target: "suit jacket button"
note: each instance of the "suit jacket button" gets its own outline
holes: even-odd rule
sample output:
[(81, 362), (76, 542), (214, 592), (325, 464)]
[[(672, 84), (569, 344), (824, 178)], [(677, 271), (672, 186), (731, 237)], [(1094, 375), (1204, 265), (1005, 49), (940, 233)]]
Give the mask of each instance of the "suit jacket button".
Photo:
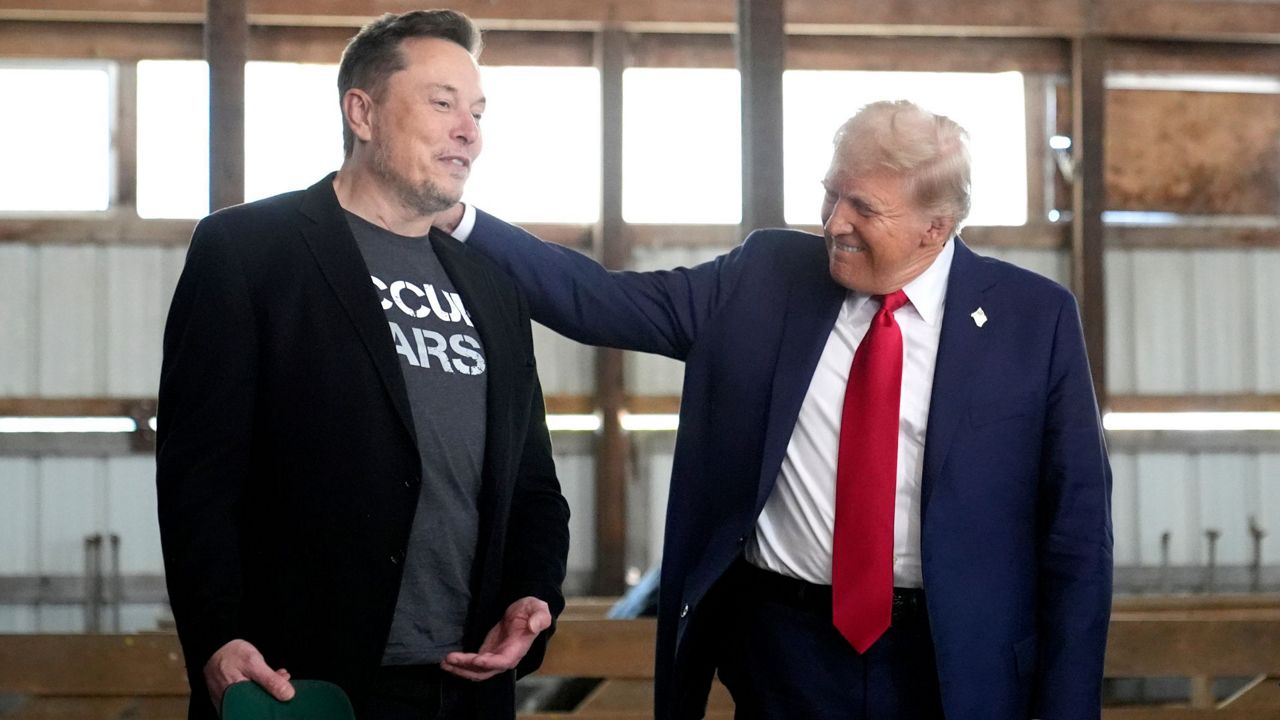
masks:
[(389, 559), (393, 565), (397, 565), (401, 562), (400, 555), (397, 553), (391, 555)]
[(402, 485), (406, 488), (411, 488), (412, 486), (412, 481), (408, 480), (404, 480)]
[(690, 609), (688, 604), (684, 604), (680, 611), (680, 617), (685, 618), (688, 614)]

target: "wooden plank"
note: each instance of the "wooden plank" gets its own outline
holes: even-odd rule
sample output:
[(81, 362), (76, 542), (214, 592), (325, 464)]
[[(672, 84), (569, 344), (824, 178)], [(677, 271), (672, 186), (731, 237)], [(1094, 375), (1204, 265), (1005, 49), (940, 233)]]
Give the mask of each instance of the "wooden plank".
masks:
[(1217, 705), (1220, 709), (1228, 708), (1234, 711), (1244, 711), (1273, 710), (1276, 715), (1280, 715), (1280, 676), (1259, 675), (1244, 687)]
[(783, 0), (738, 0), (737, 50), (741, 84), (741, 121), (742, 225), (745, 230), (785, 226), (784, 212), (783, 113), (782, 78), (786, 56), (786, 36), (784, 28)]
[(1228, 38), (1261, 42), (1275, 42), (1280, 40), (1280, 5), (1273, 2), (1261, 2), (1254, 0), (1214, 0), (1208, 3), (1201, 0), (1107, 0), (1097, 3), (1101, 31), (1113, 37), (1129, 37), (1136, 36), (1156, 38), (1207, 40)]
[(184, 695), (171, 697), (124, 698), (76, 697), (50, 697), (30, 698), (17, 709), (6, 715), (0, 714), (6, 720), (183, 720), (187, 719), (188, 698)]
[(993, 72), (1016, 71), (1038, 74), (1066, 74), (1070, 67), (1069, 44), (1057, 38), (910, 37), (862, 37), (852, 43), (847, 36), (827, 35), (790, 35), (787, 39), (787, 69), (961, 72)]
[(1081, 34), (1087, 29), (1082, 3), (1078, 0), (1020, 0), (995, 3), (988, 0), (954, 0), (944, 3), (922, 1), (908, 2), (882, 2), (878, 0), (847, 0), (839, 3), (826, 0), (787, 0), (787, 22), (793, 32), (819, 34), (881, 34), (885, 35), (928, 34), (1047, 37), (1069, 37)]
[(1178, 707), (1157, 706), (1153, 707), (1126, 707), (1104, 708), (1102, 716), (1104, 720), (1262, 720), (1255, 710), (1213, 709), (1198, 709)]
[(1106, 677), (1143, 677), (1195, 675), (1247, 677), (1259, 674), (1280, 674), (1280, 619), (1236, 620), (1184, 619), (1157, 619), (1150, 615), (1129, 617), (1119, 614), (1112, 619), (1105, 663)]
[(116, 91), (114, 101), (115, 105), (112, 149), (114, 154), (115, 170), (112, 185), (112, 196), (110, 205), (123, 215), (135, 214), (137, 182), (137, 148), (138, 144), (137, 121), (137, 62), (118, 62), (115, 71)]
[(209, 68), (209, 107), (210, 111), (209, 134), (210, 210), (215, 211), (244, 201), (245, 171), (245, 66), (247, 59), (248, 37), (247, 0), (218, 0), (207, 3), (205, 31), (205, 58)]
[(189, 693), (181, 650), (175, 634), (140, 634), (136, 635), (0, 635), (0, 692), (15, 694), (54, 696), (143, 697), (148, 696), (180, 696)]
[[(595, 498), (596, 562), (593, 581), (594, 591), (599, 594), (619, 594), (625, 590), (626, 514), (626, 488), (630, 444), (620, 423), (625, 401), (624, 352), (614, 348), (598, 348), (596, 352), (596, 400), (603, 423), (597, 439), (595, 466)], [(611, 28), (598, 34), (595, 59), (601, 75), (601, 129), (602, 191), (600, 220), (595, 237), (596, 256), (607, 269), (624, 269), (630, 265), (631, 247), (622, 213), (623, 178), (623, 74), (626, 67), (627, 36), (621, 29)]]
[(1116, 395), (1109, 400), (1109, 410), (1117, 412), (1140, 412), (1153, 413), (1176, 412), (1280, 412), (1280, 394), (1264, 394), (1260, 395)]
[(1079, 304), (1093, 384), (1099, 407), (1107, 407), (1106, 359), (1104, 255), (1105, 241), (1102, 215), (1106, 200), (1104, 151), (1106, 95), (1104, 83), (1106, 72), (1106, 40), (1095, 37), (1082, 37), (1072, 42), (1072, 69), (1073, 167), (1072, 198), (1073, 220), (1071, 226), (1072, 288)]
[(1225, 73), (1229, 74), (1274, 75), (1280, 74), (1280, 45), (1272, 44), (1241, 43), (1189, 42), (1161, 40), (1113, 40), (1109, 48), (1108, 67), (1111, 72)]
[[(480, 60), (485, 65), (572, 66), (590, 66), (593, 62), (592, 57), (594, 37), (590, 32), (548, 32), (489, 30), (484, 33), (485, 46)], [(346, 45), (357, 31), (358, 26), (252, 26), (250, 30), (249, 59), (259, 60), (337, 64)]]
[(654, 641), (657, 620), (645, 618), (629, 620), (592, 620), (560, 622), (548, 648), (548, 653), (539, 673), (548, 676), (581, 677), (598, 677), (622, 679), (644, 679), (654, 677)]

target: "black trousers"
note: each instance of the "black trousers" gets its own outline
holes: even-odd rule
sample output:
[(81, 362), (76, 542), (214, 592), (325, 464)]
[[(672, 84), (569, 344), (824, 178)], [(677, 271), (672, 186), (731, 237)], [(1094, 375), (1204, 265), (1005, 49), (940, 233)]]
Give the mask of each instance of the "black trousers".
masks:
[(475, 717), (476, 713), (471, 697), (469, 681), (449, 675), (436, 666), (383, 666), (378, 672), (372, 692), (358, 715), (359, 720), (458, 720)]
[(855, 651), (831, 624), (830, 589), (761, 570), (740, 562), (725, 579), (719, 606), (723, 613), (717, 662), (719, 675), (735, 701), (737, 719), (939, 720), (943, 719), (935, 658), (922, 591), (895, 592), (894, 625), (862, 655)]

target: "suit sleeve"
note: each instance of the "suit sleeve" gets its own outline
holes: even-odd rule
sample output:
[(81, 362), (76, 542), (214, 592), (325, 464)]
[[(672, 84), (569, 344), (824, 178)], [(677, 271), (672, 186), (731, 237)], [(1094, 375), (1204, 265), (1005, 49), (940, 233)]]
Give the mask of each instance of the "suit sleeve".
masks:
[(248, 474), (255, 389), (256, 337), (247, 280), (231, 245), (224, 236), (217, 216), (203, 220), (196, 230), (170, 309), (164, 335), (157, 427), (157, 483), (158, 515), (170, 601), (193, 684), (213, 651), (238, 636), (241, 584), (238, 508)]
[(1101, 717), (1101, 685), (1112, 594), (1113, 541), (1110, 513), (1112, 478), (1095, 400), (1079, 317), (1074, 300), (1068, 295), (1058, 314), (1046, 418), (1039, 528), (1040, 568), (1040, 657), (1034, 717), (1047, 720)]
[(480, 210), (467, 244), (493, 260), (514, 279), (528, 297), (533, 319), (570, 338), (583, 343), (654, 353), (684, 360), (703, 325), (732, 289), (741, 265), (739, 250), (691, 268), (646, 272), (609, 271), (581, 253), (543, 241)]
[[(562, 494), (553, 460), (542, 391), (535, 375), (526, 431), (514, 489), (504, 557), (505, 574), (502, 591), (505, 606), (525, 596), (537, 597), (547, 603), (554, 619), (563, 611), (565, 603), (561, 587), (566, 574), (569, 543), (569, 507)], [(540, 635), (517, 667), (517, 676), (527, 675), (539, 667), (545, 654), (547, 641), (554, 632), (554, 625)], [(529, 358), (533, 357), (527, 308), (522, 297), (520, 311), (521, 330), (525, 333)]]

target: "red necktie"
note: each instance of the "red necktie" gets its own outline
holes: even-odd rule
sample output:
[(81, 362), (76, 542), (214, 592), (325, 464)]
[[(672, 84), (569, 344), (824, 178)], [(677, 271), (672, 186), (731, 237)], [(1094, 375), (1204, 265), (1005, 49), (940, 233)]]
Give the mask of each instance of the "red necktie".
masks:
[(834, 625), (856, 650), (863, 654), (891, 625), (893, 576), (892, 567), (899, 419), (904, 340), (892, 313), (909, 301), (902, 289), (881, 297), (882, 304), (854, 355), (846, 389), (841, 424), (837, 470), (832, 568)]

